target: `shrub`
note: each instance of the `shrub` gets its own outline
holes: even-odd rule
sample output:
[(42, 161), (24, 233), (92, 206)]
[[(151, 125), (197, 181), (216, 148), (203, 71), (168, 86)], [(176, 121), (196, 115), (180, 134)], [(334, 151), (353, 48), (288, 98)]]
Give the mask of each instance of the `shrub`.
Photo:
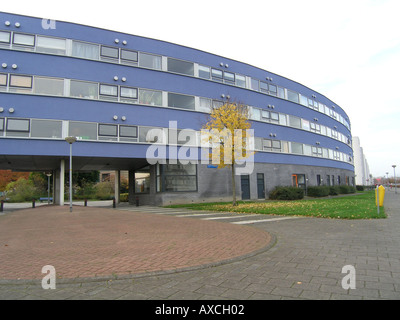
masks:
[(340, 186), (330, 186), (329, 189), (330, 190), (329, 195), (339, 195), (340, 192), (339, 187)]
[(360, 185), (357, 185), (356, 188), (357, 191), (364, 191), (364, 186)]
[(127, 193), (124, 193), (120, 194), (120, 201), (123, 202), (128, 202), (129, 200), (129, 194)]
[(307, 195), (311, 197), (324, 197), (329, 195), (330, 193), (330, 188), (327, 186), (309, 186), (307, 190)]
[(303, 199), (304, 197), (304, 191), (302, 188), (292, 187), (286, 186), (288, 187), (277, 186), (270, 192), (269, 197), (272, 200), (296, 200)]
[(109, 200), (113, 199), (114, 195), (114, 183), (108, 182), (99, 182), (101, 183), (97, 183), (94, 188), (95, 190), (95, 198), (99, 200)]
[(345, 185), (340, 185), (339, 188), (339, 193), (342, 194), (346, 194), (355, 193), (355, 188), (351, 186)]
[(9, 183), (6, 187), (6, 190), (7, 198), (9, 198), (11, 202), (19, 202), (32, 201), (32, 199), (36, 199), (40, 197), (39, 191), (36, 188), (32, 181), (24, 179), (25, 178), (19, 178), (17, 181)]

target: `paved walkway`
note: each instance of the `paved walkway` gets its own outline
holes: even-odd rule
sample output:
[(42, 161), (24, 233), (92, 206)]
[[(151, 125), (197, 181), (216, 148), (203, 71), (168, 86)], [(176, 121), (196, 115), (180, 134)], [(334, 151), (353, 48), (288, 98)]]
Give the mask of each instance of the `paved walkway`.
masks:
[[(138, 209), (153, 212), (144, 214), (160, 219), (172, 218), (188, 224), (208, 223), (233, 227), (247, 227), (255, 233), (266, 232), (276, 238), (276, 244), (267, 250), (261, 250), (257, 254), (212, 267), (189, 270), (184, 272), (157, 274), (146, 276), (132, 276), (121, 279), (100, 279), (96, 281), (81, 280), (68, 281), (58, 280), (56, 290), (43, 290), (39, 282), (17, 284), (15, 280), (0, 284), (0, 299), (184, 299), (246, 299), (250, 300), (265, 299), (321, 299), (325, 300), (346, 299), (400, 299), (400, 195), (389, 191), (385, 195), (385, 207), (389, 219), (369, 220), (342, 220), (311, 218), (280, 219), (280, 217), (230, 215), (218, 213), (195, 212), (182, 210), (160, 210), (159, 208), (141, 207)], [(356, 289), (342, 289), (342, 280), (347, 274), (341, 273), (344, 265), (351, 265), (355, 267), (356, 275)], [(138, 207), (120, 206), (118, 212), (130, 215), (136, 214)], [(249, 225), (236, 225), (241, 221)]]

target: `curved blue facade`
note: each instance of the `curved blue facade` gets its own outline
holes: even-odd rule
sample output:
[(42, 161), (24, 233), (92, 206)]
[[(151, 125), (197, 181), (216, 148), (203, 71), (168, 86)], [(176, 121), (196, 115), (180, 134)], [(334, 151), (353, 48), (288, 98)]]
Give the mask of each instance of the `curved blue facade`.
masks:
[[(149, 165), (145, 156), (151, 141), (146, 140), (146, 134), (152, 127), (165, 129), (167, 144), (170, 121), (176, 121), (178, 129), (192, 129), (199, 132), (212, 106), (218, 106), (228, 99), (249, 106), (256, 151), (254, 172), (249, 175), (249, 190), (244, 192), (247, 178), (237, 176), (239, 189), (243, 198), (259, 198), (276, 185), (354, 184), (354, 169), (350, 121), (344, 110), (326, 97), (307, 87), (286, 78), (244, 63), (191, 48), (161, 41), (82, 25), (4, 13), (0, 13), (0, 169), (53, 171), (60, 181), (56, 192), (63, 193), (62, 174), (70, 151), (64, 138), (72, 135), (78, 137), (78, 143), (73, 144), (74, 170), (130, 170), (130, 198), (140, 195), (144, 202), (161, 203), (179, 202), (183, 199), (194, 201), (206, 198), (223, 199), (230, 196), (228, 172), (200, 164), (186, 166)], [(191, 148), (199, 154), (198, 136), (194, 136), (196, 143)], [(185, 143), (177, 141), (179, 148)]]

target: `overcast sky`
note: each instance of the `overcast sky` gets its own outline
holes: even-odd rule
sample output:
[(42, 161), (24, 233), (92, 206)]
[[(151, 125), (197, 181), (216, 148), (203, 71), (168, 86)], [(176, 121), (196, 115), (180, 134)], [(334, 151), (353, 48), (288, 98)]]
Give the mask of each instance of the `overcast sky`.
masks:
[(400, 47), (400, 0), (248, 0), (244, 1), (230, 0), (203, 0), (199, 1), (181, 0), (124, 1), (74, 0), (63, 1), (34, 0), (2, 1), (1, 11), (84, 24), (162, 40), (203, 50), (247, 63), (299, 82), (323, 94), (343, 108), (350, 117), (353, 136), (359, 136), (371, 171), (374, 176), (393, 175), (393, 163), (398, 166), (396, 176), (400, 176)]

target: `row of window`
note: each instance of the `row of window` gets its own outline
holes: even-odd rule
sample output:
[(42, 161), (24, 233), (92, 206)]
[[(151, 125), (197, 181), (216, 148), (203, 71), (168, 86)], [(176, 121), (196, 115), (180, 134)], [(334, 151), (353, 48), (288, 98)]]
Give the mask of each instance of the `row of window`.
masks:
[(30, 34), (26, 34), (6, 31), (0, 31), (0, 46), (20, 50), (34, 51), (43, 53), (64, 55), (87, 59), (98, 60), (109, 62), (118, 63), (165, 71), (211, 80), (253, 90), (297, 103), (328, 115), (343, 124), (350, 130), (350, 126), (349, 121), (331, 108), (323, 104), (294, 91), (260, 80), (224, 70), (177, 59), (132, 50), (90, 43), (67, 39), (56, 38)]
[(312, 132), (320, 135), (327, 136), (334, 139), (338, 140), (351, 146), (352, 144), (350, 137), (343, 134), (338, 131), (337, 132), (337, 128), (331, 128), (296, 116), (284, 114), (262, 109), (251, 107), (250, 110), (250, 119), (255, 120), (287, 126), (294, 128)]
[[(165, 107), (169, 107), (210, 113), (212, 107), (218, 107), (224, 103), (221, 101), (200, 97), (191, 96), (168, 92), (122, 86), (76, 80), (62, 79), (14, 74), (4, 74), (0, 73), (0, 90), (21, 93), (32, 93), (44, 95), (66, 96), (78, 98), (91, 99), (96, 99), (119, 102)], [(336, 130), (323, 125), (317, 124), (311, 121), (294, 116), (253, 107), (250, 107), (250, 119), (260, 121), (267, 122), (309, 131), (332, 138), (351, 145), (351, 140), (341, 133)]]
[[(129, 142), (150, 143), (173, 144), (191, 146), (202, 146), (201, 136), (199, 131), (136, 126), (74, 121), (10, 118), (0, 118), (0, 137), (17, 137), (34, 138), (61, 139), (67, 136), (75, 136), (79, 140)], [(254, 146), (256, 151), (266, 151), (304, 155), (324, 158), (347, 162), (352, 162), (351, 156), (339, 151), (300, 143), (256, 137)], [(159, 129), (153, 134), (148, 134), (151, 129)]]

